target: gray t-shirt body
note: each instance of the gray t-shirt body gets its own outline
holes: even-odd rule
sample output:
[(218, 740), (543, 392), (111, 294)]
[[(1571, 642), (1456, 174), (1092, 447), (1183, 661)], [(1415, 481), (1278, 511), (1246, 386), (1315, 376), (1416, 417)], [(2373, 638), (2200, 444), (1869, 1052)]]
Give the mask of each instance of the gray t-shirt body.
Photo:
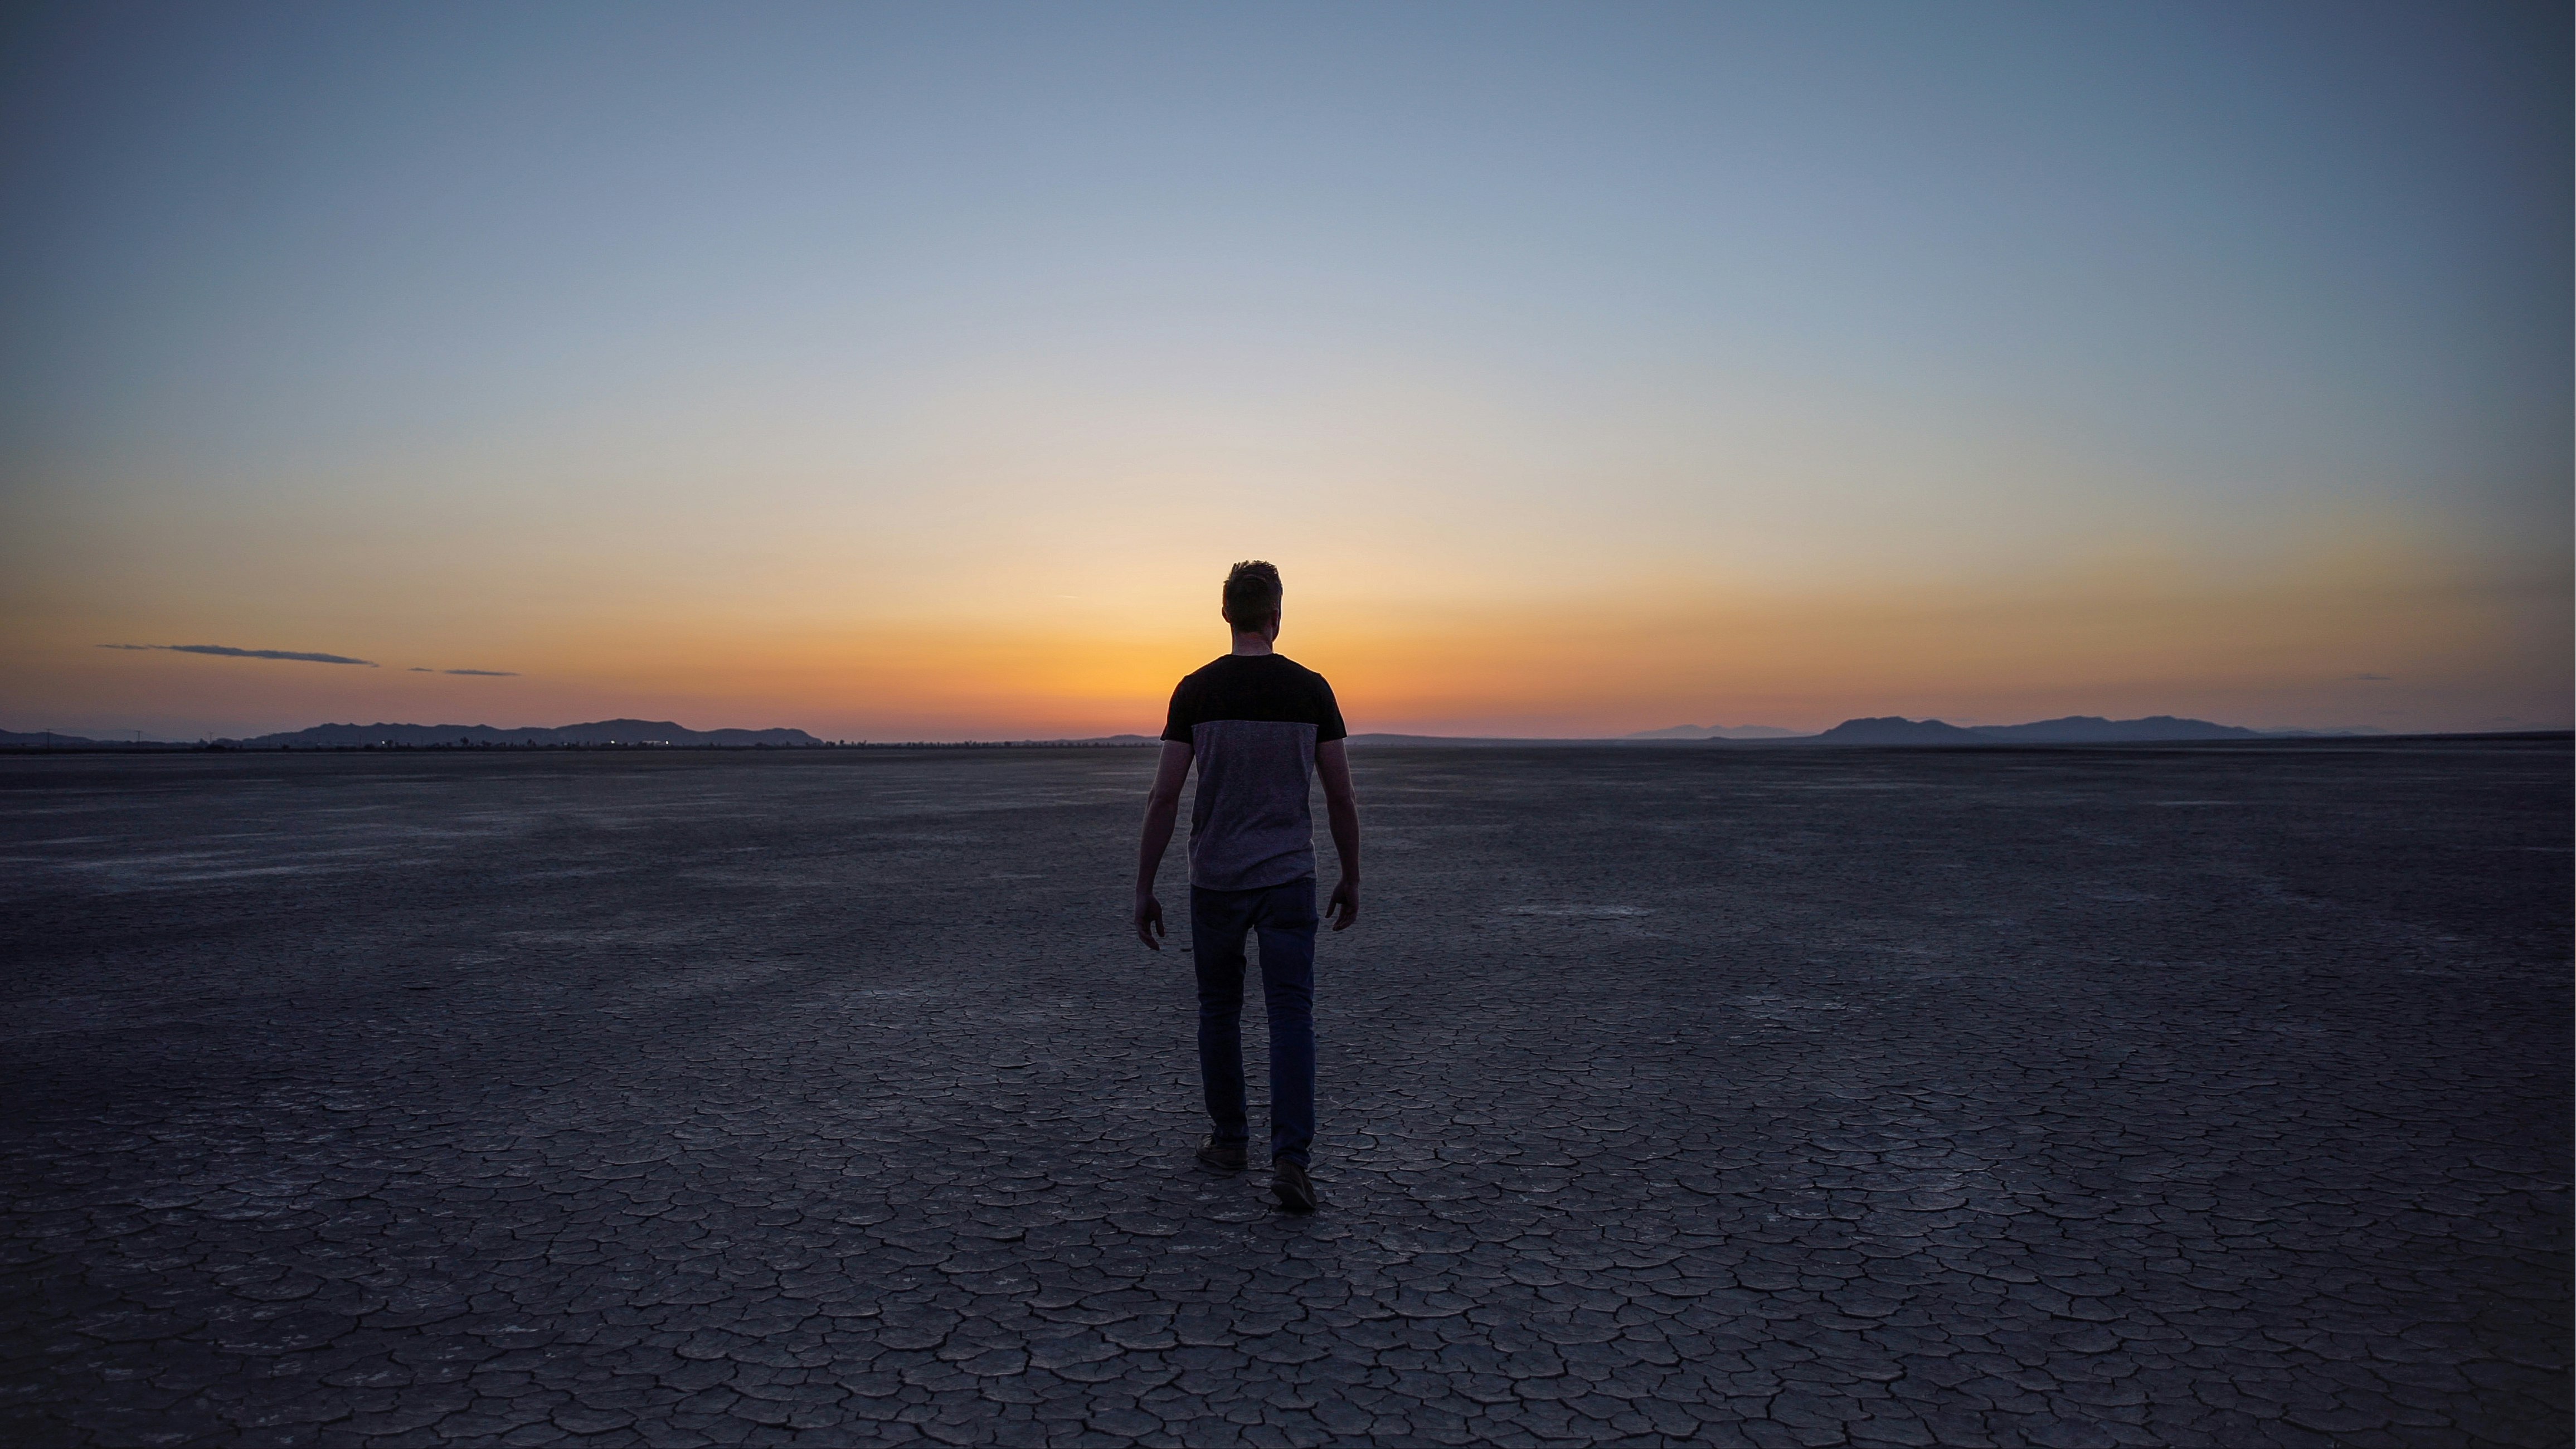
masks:
[(1198, 777), (1189, 847), (1192, 886), (1212, 890), (1254, 890), (1312, 877), (1315, 871), (1309, 798), (1316, 745), (1347, 737), (1333, 692), (1323, 677), (1279, 655), (1229, 655), (1185, 677), (1175, 690), (1162, 739), (1191, 744)]

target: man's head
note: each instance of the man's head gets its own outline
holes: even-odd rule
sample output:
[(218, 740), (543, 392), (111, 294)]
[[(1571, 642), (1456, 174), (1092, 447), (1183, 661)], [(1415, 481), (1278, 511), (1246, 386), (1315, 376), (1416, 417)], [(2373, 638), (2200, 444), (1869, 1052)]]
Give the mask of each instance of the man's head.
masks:
[(1223, 588), (1221, 613), (1237, 633), (1275, 632), (1281, 605), (1282, 591), (1278, 570), (1270, 563), (1256, 560), (1237, 563), (1231, 570)]

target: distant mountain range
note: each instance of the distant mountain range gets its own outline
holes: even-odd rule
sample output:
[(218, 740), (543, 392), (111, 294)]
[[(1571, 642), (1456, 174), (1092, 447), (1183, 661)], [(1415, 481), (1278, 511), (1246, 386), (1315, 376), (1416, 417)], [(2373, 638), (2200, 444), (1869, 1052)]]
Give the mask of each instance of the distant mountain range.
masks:
[(669, 721), (618, 719), (551, 728), (531, 727), (504, 729), (483, 725), (329, 724), (231, 742), (257, 748), (469, 745), (599, 745), (816, 746), (825, 742), (801, 730), (788, 728), (691, 730)]
[(2201, 720), (2161, 715), (2128, 720), (2079, 715), (2015, 725), (1955, 726), (1933, 718), (1917, 721), (1892, 716), (1850, 719), (1811, 738), (1816, 743), (1851, 744), (2130, 743), (2266, 738), (2265, 732)]
[[(645, 745), (753, 747), (817, 746), (826, 743), (802, 730), (788, 728), (692, 730), (668, 721), (620, 719), (556, 727), (498, 728), (486, 725), (328, 724), (245, 739), (228, 738), (206, 742), (248, 748), (360, 748), (371, 746), (429, 747), (463, 745)], [(168, 748), (175, 742), (95, 739), (53, 732), (0, 732), (0, 746), (74, 748)]]
[(1382, 746), (1685, 745), (1702, 743), (1751, 747), (1786, 745), (1948, 745), (2135, 743), (2241, 740), (2386, 734), (2371, 728), (2257, 730), (2165, 715), (2126, 720), (2081, 715), (2015, 725), (1957, 726), (1938, 720), (1914, 720), (1893, 717), (1855, 718), (1815, 735), (1762, 726), (1713, 727), (1683, 726), (1633, 733), (1616, 739), (1465, 737), (1395, 734), (1352, 735), (1353, 744)]
[[(1894, 716), (1851, 719), (1813, 736), (1769, 726), (1680, 726), (1634, 733), (1617, 739), (1467, 737), (1374, 733), (1353, 735), (1351, 743), (1366, 746), (1511, 746), (1624, 744), (1640, 746), (1910, 745), (2088, 744), (2214, 741), (2387, 734), (2374, 728), (2256, 730), (2161, 714), (2127, 721), (2080, 715), (2014, 725), (1957, 726), (1936, 719), (1914, 720)], [(788, 728), (692, 730), (670, 721), (619, 719), (555, 727), (500, 728), (484, 725), (326, 724), (296, 731), (206, 743), (261, 749), (477, 746), (626, 746), (811, 747), (829, 743), (802, 730)], [(170, 749), (180, 742), (96, 739), (58, 733), (0, 731), (0, 747), (88, 749)], [(1015, 741), (1022, 745), (1153, 744), (1152, 735), (1121, 734), (1096, 738)]]

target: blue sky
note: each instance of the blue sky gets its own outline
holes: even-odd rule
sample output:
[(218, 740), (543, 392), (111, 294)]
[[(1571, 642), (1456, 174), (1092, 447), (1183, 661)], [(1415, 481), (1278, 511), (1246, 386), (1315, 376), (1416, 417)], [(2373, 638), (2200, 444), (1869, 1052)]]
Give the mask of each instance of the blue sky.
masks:
[[(1752, 718), (1808, 726), (1855, 713), (2201, 712), (2257, 724), (2566, 722), (2571, 363), (2568, 16), (2541, 6), (672, 7), (39, 8), (11, 21), (0, 220), (9, 614), (0, 681), (24, 725), (243, 728), (365, 708), (511, 724), (654, 708), (843, 734), (1079, 728), (1151, 712), (1171, 670), (1211, 650), (1203, 597), (1235, 556), (1277, 556), (1319, 666), (1337, 658), (1379, 724), (1543, 733)], [(507, 681), (95, 649), (97, 643), (204, 642), (510, 670)]]

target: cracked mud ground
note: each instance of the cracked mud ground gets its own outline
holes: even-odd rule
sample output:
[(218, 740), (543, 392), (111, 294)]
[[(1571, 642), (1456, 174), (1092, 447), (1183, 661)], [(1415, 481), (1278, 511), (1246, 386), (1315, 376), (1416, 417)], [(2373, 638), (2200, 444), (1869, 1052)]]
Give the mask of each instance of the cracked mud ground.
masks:
[(1260, 1178), (1198, 1171), (1187, 956), (1145, 954), (1122, 921), (1149, 750), (8, 759), (0, 763), (6, 878), (0, 1439), (12, 1444), (969, 1444), (2548, 1445), (2568, 1442), (2570, 753), (2558, 740), (1972, 752), (1668, 749), (1354, 751), (1370, 834), (1368, 917), (1320, 951), (1321, 1213), (1272, 1211)]

